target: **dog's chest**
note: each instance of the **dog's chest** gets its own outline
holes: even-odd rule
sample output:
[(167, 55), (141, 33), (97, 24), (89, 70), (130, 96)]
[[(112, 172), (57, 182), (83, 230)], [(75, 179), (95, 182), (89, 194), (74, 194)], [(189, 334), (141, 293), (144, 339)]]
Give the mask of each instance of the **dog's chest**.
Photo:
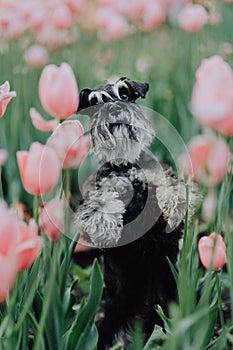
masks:
[(148, 198), (148, 183), (143, 170), (141, 169), (135, 164), (114, 165), (109, 163), (105, 163), (105, 164), (98, 172), (96, 178), (96, 185), (97, 191), (101, 187), (108, 191), (115, 191), (119, 194), (119, 199), (124, 203), (125, 209), (123, 216), (124, 227), (132, 222), (138, 218), (145, 208)]

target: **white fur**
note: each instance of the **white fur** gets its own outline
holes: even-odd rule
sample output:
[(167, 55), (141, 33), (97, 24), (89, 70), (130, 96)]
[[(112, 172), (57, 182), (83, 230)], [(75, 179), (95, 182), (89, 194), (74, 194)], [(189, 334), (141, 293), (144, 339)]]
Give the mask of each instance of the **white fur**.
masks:
[(78, 227), (84, 234), (84, 240), (86, 234), (95, 247), (103, 248), (104, 247), (111, 247), (115, 245), (121, 237), (121, 233), (123, 228), (123, 214), (125, 210), (124, 205), (122, 201), (118, 199), (119, 196), (117, 192), (110, 192), (104, 191), (98, 190), (100, 191), (92, 191), (88, 194), (88, 198), (85, 200), (84, 204), (79, 207), (76, 218)]
[(117, 98), (120, 100), (121, 98), (119, 94), (119, 88), (123, 87), (127, 89), (128, 89), (128, 85), (123, 81), (122, 80), (118, 80), (113, 86), (112, 89)]
[(90, 102), (92, 98), (95, 97), (97, 99), (98, 103), (98, 104), (103, 103), (104, 103), (103, 99), (103, 95), (107, 97), (108, 99), (113, 100), (113, 99), (107, 92), (102, 90), (103, 91), (93, 91), (89, 94), (88, 99)]
[(200, 203), (201, 197), (198, 192), (197, 186), (192, 181), (188, 187), (188, 197), (189, 201), (188, 206), (186, 203), (187, 197), (186, 193), (187, 189), (186, 185), (183, 180), (177, 178), (173, 176), (172, 170), (169, 168), (164, 170), (163, 168), (158, 168), (157, 171), (146, 171), (147, 181), (152, 183), (157, 186), (156, 191), (156, 195), (158, 202), (159, 207), (161, 210), (166, 221), (167, 221), (170, 228), (167, 228), (167, 231), (174, 229), (179, 226), (182, 220), (184, 220), (186, 213), (187, 208), (188, 210), (188, 218), (190, 221), (196, 209)]

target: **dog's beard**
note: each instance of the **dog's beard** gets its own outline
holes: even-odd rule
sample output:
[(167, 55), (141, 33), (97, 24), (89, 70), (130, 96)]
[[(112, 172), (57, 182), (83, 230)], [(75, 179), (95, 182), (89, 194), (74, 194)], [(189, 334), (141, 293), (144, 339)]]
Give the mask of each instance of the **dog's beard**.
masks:
[(114, 162), (115, 163), (122, 163), (134, 162), (139, 158), (141, 151), (150, 145), (154, 136), (154, 131), (146, 115), (140, 106), (134, 103), (119, 102), (110, 102), (99, 106), (91, 118), (91, 140), (93, 152), (98, 155), (101, 160)]

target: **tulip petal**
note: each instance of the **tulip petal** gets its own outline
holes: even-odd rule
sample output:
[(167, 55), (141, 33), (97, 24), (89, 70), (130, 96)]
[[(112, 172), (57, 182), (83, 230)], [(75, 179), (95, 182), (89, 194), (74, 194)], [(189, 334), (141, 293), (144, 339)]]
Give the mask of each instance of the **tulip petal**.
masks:
[(35, 108), (31, 108), (30, 111), (30, 116), (33, 124), (35, 128), (41, 131), (52, 131), (58, 126), (59, 122), (58, 120), (54, 120), (46, 121), (41, 115)]

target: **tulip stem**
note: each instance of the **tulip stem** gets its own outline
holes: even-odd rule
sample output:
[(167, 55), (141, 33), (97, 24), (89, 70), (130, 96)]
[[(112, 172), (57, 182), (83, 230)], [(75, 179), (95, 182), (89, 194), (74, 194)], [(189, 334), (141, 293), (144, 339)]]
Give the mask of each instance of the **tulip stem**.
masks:
[(224, 327), (224, 318), (222, 306), (221, 289), (219, 278), (218, 272), (216, 271), (215, 272), (216, 284), (218, 299), (219, 311), (220, 323), (223, 330)]
[(38, 214), (39, 206), (39, 196), (35, 195), (33, 201), (33, 217), (36, 223), (38, 223), (39, 213)]
[(63, 172), (63, 187), (65, 200), (67, 201), (65, 206), (64, 215), (65, 213), (64, 222), (64, 232), (67, 234), (69, 234), (70, 229), (70, 225), (69, 208), (69, 201), (70, 183), (70, 178), (71, 172), (70, 174), (70, 169), (64, 169)]
[(0, 198), (5, 198), (3, 197), (3, 193), (2, 178), (2, 169), (0, 166)]
[(47, 317), (49, 313), (54, 291), (57, 274), (57, 271), (59, 252), (60, 247), (57, 241), (54, 246), (54, 250), (52, 254), (52, 260), (51, 258), (52, 263), (50, 266), (49, 273), (47, 281), (45, 288), (45, 293), (46, 297), (44, 299), (40, 318), (37, 332), (35, 338), (33, 350), (37, 350), (41, 349), (41, 344), (44, 334), (46, 323)]
[(63, 169), (63, 185), (65, 197), (67, 200), (68, 202), (68, 198), (70, 189), (70, 171), (69, 169), (65, 169), (64, 171)]

